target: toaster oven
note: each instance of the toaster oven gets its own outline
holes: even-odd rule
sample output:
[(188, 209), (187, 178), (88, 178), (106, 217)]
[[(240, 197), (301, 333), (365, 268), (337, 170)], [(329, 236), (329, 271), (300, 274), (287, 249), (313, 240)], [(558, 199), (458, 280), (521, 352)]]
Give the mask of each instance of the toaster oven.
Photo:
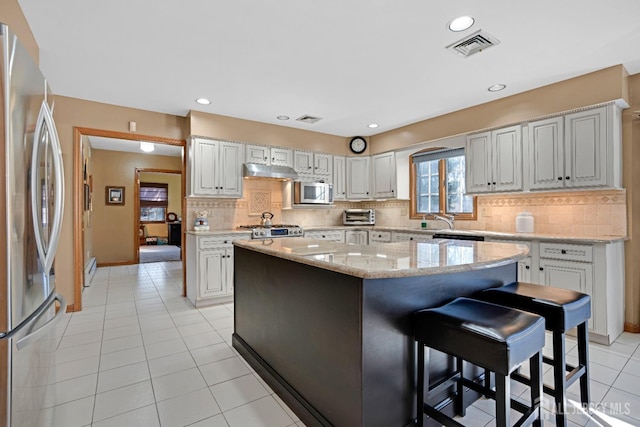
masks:
[(348, 209), (343, 211), (343, 225), (375, 225), (375, 209)]

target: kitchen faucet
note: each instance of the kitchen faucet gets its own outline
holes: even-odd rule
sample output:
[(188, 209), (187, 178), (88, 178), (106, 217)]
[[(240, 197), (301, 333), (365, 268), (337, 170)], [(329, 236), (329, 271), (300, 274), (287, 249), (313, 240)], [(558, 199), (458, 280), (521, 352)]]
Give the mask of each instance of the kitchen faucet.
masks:
[(453, 226), (454, 216), (452, 215), (448, 215), (442, 216), (438, 215), (434, 215), (434, 219), (443, 221), (448, 225), (449, 229), (453, 229), (455, 227)]

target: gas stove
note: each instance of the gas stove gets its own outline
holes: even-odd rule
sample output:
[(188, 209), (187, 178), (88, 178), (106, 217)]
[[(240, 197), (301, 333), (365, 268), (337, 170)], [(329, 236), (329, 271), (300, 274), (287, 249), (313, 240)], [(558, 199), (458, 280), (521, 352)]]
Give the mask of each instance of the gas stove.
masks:
[(262, 225), (244, 225), (238, 226), (238, 229), (250, 230), (252, 232), (251, 237), (253, 239), (263, 239), (283, 237), (304, 237), (304, 231), (301, 226), (286, 224), (275, 224), (270, 227)]

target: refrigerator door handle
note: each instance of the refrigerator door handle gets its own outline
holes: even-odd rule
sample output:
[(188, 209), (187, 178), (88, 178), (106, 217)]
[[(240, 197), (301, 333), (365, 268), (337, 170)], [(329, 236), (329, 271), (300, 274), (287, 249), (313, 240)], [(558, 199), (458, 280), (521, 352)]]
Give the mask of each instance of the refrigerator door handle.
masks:
[[(31, 180), (32, 212), (37, 249), (44, 268), (44, 272), (48, 273), (52, 267), (61, 232), (64, 200), (64, 174), (61, 147), (53, 117), (45, 100), (44, 99), (39, 113), (34, 134), (34, 143), (31, 167)], [(38, 197), (42, 195), (40, 186), (38, 182), (38, 171), (40, 166), (39, 145), (43, 134), (47, 129), (51, 144), (54, 173), (54, 213), (52, 226), (47, 248), (45, 244), (41, 233), (40, 218), (41, 212), (34, 208), (38, 206)]]
[(40, 336), (47, 332), (47, 330), (58, 322), (66, 312), (67, 303), (60, 294), (54, 293), (51, 303), (43, 307), (38, 315), (34, 317), (33, 321), (40, 317), (40, 315), (53, 305), (55, 305), (55, 301), (60, 301), (60, 308), (53, 318), (52, 318), (47, 322), (36, 330), (23, 337), (16, 342), (16, 347), (18, 351), (29, 345), (40, 338)]

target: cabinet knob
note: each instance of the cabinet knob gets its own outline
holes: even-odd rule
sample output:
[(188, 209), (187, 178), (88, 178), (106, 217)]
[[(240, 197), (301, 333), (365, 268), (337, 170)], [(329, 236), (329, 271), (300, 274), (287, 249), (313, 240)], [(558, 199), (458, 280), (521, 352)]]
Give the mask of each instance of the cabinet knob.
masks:
[(566, 254), (567, 253), (566, 250), (562, 249), (561, 252), (562, 254)]
[(326, 236), (324, 235), (322, 235), (322, 238), (326, 238)]
[(566, 176), (565, 179), (566, 180), (570, 180), (570, 176)]
[(491, 184), (491, 182), (488, 182), (487, 185), (490, 186)]
[(225, 239), (224, 244), (227, 244), (229, 242), (226, 240)]
[(530, 269), (530, 266), (526, 265), (528, 266), (525, 266), (525, 269)]
[(539, 269), (540, 271), (544, 271), (543, 267), (540, 267)]
[(562, 177), (558, 177), (558, 179), (560, 182), (563, 178)]
[(496, 182), (491, 183), (494, 185), (496, 185)]
[(311, 169), (313, 167), (309, 166), (308, 169)]
[(413, 236), (412, 238), (411, 236), (409, 240), (413, 240)]

